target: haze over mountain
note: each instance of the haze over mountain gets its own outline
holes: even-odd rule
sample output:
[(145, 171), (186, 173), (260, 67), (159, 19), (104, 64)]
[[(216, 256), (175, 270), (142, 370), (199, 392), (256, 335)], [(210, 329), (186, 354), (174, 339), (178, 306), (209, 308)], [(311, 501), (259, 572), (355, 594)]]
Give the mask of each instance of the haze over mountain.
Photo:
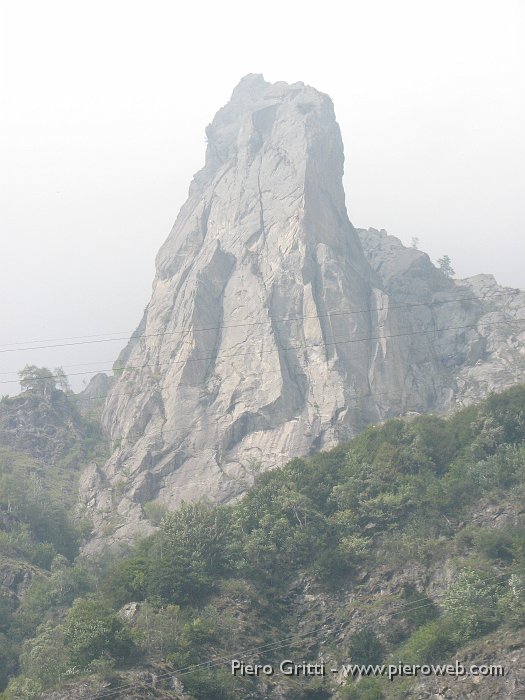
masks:
[[(65, 371), (31, 365), (21, 373), (21, 394), (0, 401), (0, 698), (9, 700), (88, 700), (95, 697), (215, 700), (330, 698), (341, 700), (452, 698), (513, 699), (523, 687), (525, 624), (524, 424), (525, 370), (524, 292), (499, 286), (490, 274), (455, 281), (446, 259), (436, 268), (425, 253), (380, 230), (354, 228), (348, 219), (343, 188), (343, 144), (330, 97), (302, 83), (267, 83), (260, 74), (244, 77), (207, 129), (207, 161), (191, 182), (189, 196), (157, 258), (152, 298), (134, 335), (115, 363), (113, 377), (98, 373), (80, 395), (72, 392)], [(395, 679), (354, 676), (347, 664), (415, 663), (422, 675)], [(488, 674), (423, 676), (422, 665), (456, 660)], [(283, 658), (326, 665), (325, 677), (280, 672)], [(270, 665), (275, 673), (244, 677), (231, 672), (232, 658)]]
[(259, 75), (247, 75), (234, 90), (230, 102), (218, 112), (207, 131), (206, 166), (194, 176), (188, 198), (157, 258), (153, 295), (134, 337), (118, 359), (119, 377), (109, 392), (102, 422), (117, 447), (105, 466), (93, 465), (82, 476), (81, 499), (99, 533), (111, 531), (113, 539), (130, 539), (145, 528), (142, 505), (154, 499), (171, 506), (205, 496), (215, 501), (228, 501), (243, 492), (251, 482), (253, 470), (281, 466), (292, 457), (332, 446), (355, 435), (367, 424), (409, 412), (444, 411), (481, 398), (492, 390), (508, 387), (524, 376), (523, 292), (498, 286), (489, 274), (455, 281), (434, 267), (425, 253), (406, 247), (384, 232), (355, 230), (348, 218), (342, 184), (343, 148), (331, 98), (302, 83), (268, 83)]

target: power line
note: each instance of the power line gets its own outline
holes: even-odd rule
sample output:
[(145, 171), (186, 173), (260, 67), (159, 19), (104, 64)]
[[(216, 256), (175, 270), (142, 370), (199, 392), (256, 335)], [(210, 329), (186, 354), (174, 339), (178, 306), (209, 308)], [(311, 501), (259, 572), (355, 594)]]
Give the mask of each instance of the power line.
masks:
[[(281, 323), (310, 319), (320, 319), (378, 311), (427, 306), (442, 304), (456, 303), (466, 301), (485, 301), (493, 297), (484, 297), (473, 296), (471, 297), (459, 297), (447, 300), (438, 300), (431, 302), (409, 303), (390, 306), (370, 307), (363, 309), (330, 312), (319, 315), (303, 315), (290, 318), (270, 319), (262, 321), (197, 328), (190, 328), (153, 334), (146, 334), (90, 341), (86, 343), (75, 343), (60, 345), (39, 346), (7, 350), (0, 350), (0, 353), (60, 347), (105, 342), (126, 341), (150, 337), (160, 337), (168, 335), (181, 335), (199, 332), (271, 324), (272, 322)], [(113, 363), (113, 360), (80, 363), (61, 366), (61, 369), (109, 363)], [(18, 374), (17, 370), (8, 372), (0, 372), (0, 375)], [(492, 296), (508, 295), (512, 292), (500, 292)], [(525, 308), (518, 305), (517, 309)], [(91, 336), (78, 336), (82, 338)]]
[[(44, 342), (49, 343), (68, 340), (79, 340), (93, 338), (104, 338), (105, 336), (116, 335), (114, 334), (122, 335), (126, 334), (131, 336), (131, 332), (127, 331), (114, 331), (116, 332), (111, 332), (95, 334), (90, 334), (53, 338), (44, 338), (32, 340), (16, 341), (5, 343), (0, 343), (0, 346), (8, 348), (15, 345), (31, 345), (37, 343), (42, 343)], [(27, 348), (18, 348), (22, 350)], [(108, 341), (112, 340), (110, 337)], [(36, 349), (30, 347), (29, 349)]]
[[(89, 362), (83, 363), (79, 363), (68, 365), (62, 365), (59, 369), (61, 370), (78, 367), (84, 367), (103, 364), (108, 364), (112, 362), (112, 360), (107, 360), (103, 361)], [(21, 373), (17, 371), (11, 371), (7, 372), (0, 372), (0, 376), (11, 375), (15, 374), (19, 375)], [(126, 365), (118, 368), (112, 367), (112, 371), (120, 371), (126, 368)], [(59, 375), (49, 374), (51, 375), (44, 375), (43, 379), (53, 378), (54, 376), (58, 377)], [(104, 369), (98, 370), (93, 369), (85, 373), (98, 372), (106, 371)], [(515, 319), (514, 320), (510, 320), (507, 322), (514, 322), (521, 319)], [(525, 306), (521, 306), (517, 308), (520, 309), (525, 308)], [(434, 329), (429, 329), (429, 332), (436, 330)], [(332, 336), (335, 338), (341, 336)], [(20, 380), (16, 380), (17, 384)], [(226, 348), (227, 351), (230, 348)], [(65, 376), (70, 376), (66, 374)]]
[[(257, 652), (264, 652), (276, 650), (294, 641), (297, 637), (316, 634), (326, 629), (327, 623), (315, 629), (302, 632), (298, 631), (289, 636), (277, 641), (242, 650), (232, 658), (251, 655)], [(232, 656), (220, 655), (215, 655), (212, 659), (156, 675), (156, 679), (185, 675), (203, 668), (212, 668), (218, 665), (222, 665), (225, 661), (231, 661)], [(426, 596), (418, 600), (410, 601), (394, 608), (394, 612), (388, 615), (391, 617), (429, 607), (434, 606), (435, 602)], [(100, 700), (109, 697), (115, 693), (136, 686), (130, 682), (98, 693), (92, 696), (93, 700)], [(487, 582), (499, 581), (510, 574), (505, 572), (486, 579)], [(347, 622), (342, 622), (333, 626), (332, 633), (344, 626)], [(442, 598), (446, 596), (447, 592), (434, 595), (435, 598)], [(367, 607), (375, 607), (376, 603), (370, 602)], [(420, 602), (424, 604), (416, 607), (410, 607)]]
[[(506, 325), (525, 321), (525, 318), (520, 318), (502, 321), (486, 322), (440, 328), (433, 328), (417, 331), (409, 331), (396, 334), (372, 336), (360, 338), (352, 338), (345, 340), (311, 344), (303, 344), (295, 346), (282, 346), (266, 350), (260, 350), (243, 353), (234, 353), (230, 355), (221, 355), (219, 359), (235, 358), (252, 355), (259, 355), (274, 352), (312, 348), (328, 347), (359, 342), (366, 342), (374, 340), (380, 340), (432, 333), (437, 333), (452, 330), (463, 330), (469, 328), (476, 328), (500, 325)], [(195, 362), (215, 360), (218, 356), (214, 355), (200, 358), (188, 358), (184, 360), (178, 360), (135, 366), (125, 365), (121, 367), (111, 367), (99, 371), (116, 372), (134, 370), (139, 370), (147, 368), (156, 368), (162, 366), (172, 366), (178, 364), (187, 364)], [(58, 379), (63, 377), (52, 373), (35, 378), (35, 380)], [(68, 377), (92, 374), (92, 371), (83, 371), (70, 373), (63, 375)], [(0, 384), (19, 383), (19, 380), (1, 380)], [(523, 309), (524, 305), (516, 308)]]
[[(368, 307), (361, 309), (328, 312), (325, 314), (301, 315), (290, 318), (273, 319), (235, 324), (225, 324), (217, 326), (184, 329), (157, 333), (133, 335), (128, 332), (115, 332), (102, 334), (29, 341), (22, 341), (31, 346), (13, 348), (9, 346), (22, 344), (20, 343), (5, 343), (1, 344), (4, 349), (0, 349), (0, 353), (16, 352), (91, 344), (95, 344), (119, 341), (127, 341), (144, 338), (178, 334), (192, 333), (233, 328), (246, 327), (266, 324), (292, 322), (307, 319), (313, 319), (330, 318), (334, 316), (339, 316), (415, 307), (440, 305), (468, 301), (489, 301), (497, 296), (516, 296), (521, 290), (516, 291), (496, 292), (489, 296), (466, 296), (443, 300), (436, 300), (429, 302), (403, 303), (378, 307)], [(56, 342), (54, 341), (71, 340), (75, 342), (60, 343), (48, 345), (33, 345), (39, 342)], [(101, 336), (120, 334), (117, 338), (105, 338)]]
[[(355, 402), (355, 406), (365, 399), (384, 396), (394, 396), (405, 402), (407, 397), (401, 396), (397, 393), (387, 392), (369, 392), (348, 397), (347, 402)], [(146, 434), (144, 430), (139, 433), (130, 432), (125, 436), (107, 436), (107, 439), (113, 442), (119, 443), (137, 438), (144, 437)], [(74, 394), (71, 398), (74, 405), (81, 402), (106, 400), (107, 395), (103, 395), (91, 397), (82, 397)], [(146, 433), (148, 437), (162, 436), (169, 434), (178, 432), (178, 430), (169, 430), (162, 428), (160, 430)], [(125, 396), (141, 396), (143, 392), (132, 391), (128, 392), (113, 393), (111, 398), (119, 398)], [(365, 354), (352, 356), (349, 360), (354, 360), (374, 357), (375, 353), (369, 353)], [(281, 368), (274, 370), (265, 370), (263, 375), (272, 374), (281, 374), (282, 370)], [(205, 386), (207, 382), (200, 382), (196, 384), (184, 385), (193, 387), (200, 386)], [(450, 354), (443, 358), (443, 360), (454, 356)], [(309, 365), (320, 364), (312, 360)], [(329, 371), (335, 371), (334, 368)], [(295, 374), (296, 377), (301, 375)]]

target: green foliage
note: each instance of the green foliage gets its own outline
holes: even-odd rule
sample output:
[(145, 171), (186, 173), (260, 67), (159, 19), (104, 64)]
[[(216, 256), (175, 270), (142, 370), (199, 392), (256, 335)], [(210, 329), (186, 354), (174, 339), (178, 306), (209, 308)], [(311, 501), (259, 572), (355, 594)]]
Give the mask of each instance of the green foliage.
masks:
[(70, 559), (74, 557), (78, 550), (79, 536), (67, 510), (67, 498), (56, 488), (59, 484), (52, 475), (43, 473), (42, 467), (29, 457), (5, 448), (0, 451), (0, 552), (8, 556), (19, 556), (47, 569), (57, 552)]
[[(34, 683), (49, 686), (70, 669), (91, 670), (125, 662), (131, 653), (148, 660), (166, 659), (177, 668), (191, 664), (196, 659), (231, 654), (233, 648), (249, 648), (272, 640), (271, 625), (281, 626), (281, 638), (293, 631), (297, 613), (281, 595), (302, 580), (320, 588), (361, 585), (363, 572), (379, 567), (396, 572), (410, 561), (423, 566), (453, 554), (464, 557), (464, 570), (442, 598), (444, 612), (414, 586), (404, 586), (403, 602), (390, 631), (380, 641), (370, 626), (355, 634), (346, 653), (355, 663), (374, 664), (393, 654), (404, 663), (440, 662), (448, 658), (461, 644), (503, 625), (525, 625), (525, 538), (521, 527), (497, 530), (463, 525), (474, 505), (503, 497), (521, 498), (525, 493), (525, 387), (519, 387), (446, 419), (428, 415), (409, 421), (396, 420), (368, 429), (350, 443), (308, 459), (295, 459), (283, 468), (254, 474), (254, 487), (234, 505), (215, 507), (205, 502), (185, 504), (175, 512), (166, 512), (155, 503), (144, 505), (145, 514), (160, 527), (156, 533), (132, 547), (98, 575), (97, 597), (86, 595), (96, 587), (96, 576), (81, 565), (69, 566), (66, 559), (76, 552), (75, 530), (68, 545), (67, 521), (48, 504), (37, 485), (21, 493), (11, 479), (13, 468), (0, 470), (0, 507), (7, 516), (0, 541), (5, 550), (44, 562), (51, 571), (33, 583), (16, 614), (0, 604), (0, 632), (22, 645), (20, 677), (9, 685), (9, 692), (31, 694)], [(242, 688), (228, 675), (215, 672), (184, 675), (185, 685), (194, 698), (243, 697)], [(378, 680), (366, 678), (342, 687), (337, 697), (364, 699), (383, 698), (386, 686)], [(508, 568), (508, 582), (494, 583), (493, 566)], [(117, 612), (124, 604), (138, 602), (130, 622)], [(4, 644), (0, 656), (12, 664), (14, 648)], [(311, 698), (324, 690), (310, 686)], [(309, 697), (304, 687), (296, 695)]]
[(499, 612), (503, 620), (511, 627), (521, 627), (525, 626), (525, 576), (518, 574), (512, 574), (509, 580), (507, 591), (502, 595), (498, 602)]
[(336, 696), (342, 700), (382, 700), (386, 697), (382, 690), (381, 683), (377, 678), (369, 677), (364, 677), (358, 682), (347, 683)]
[(122, 619), (99, 599), (93, 598), (77, 599), (73, 604), (68, 614), (64, 627), (64, 639), (68, 647), (69, 657), (69, 663), (74, 667), (84, 669), (94, 660), (103, 657), (108, 657), (117, 661), (123, 661), (128, 659), (134, 648), (133, 642), (129, 631), (124, 625)]
[[(35, 456), (4, 446), (0, 448), (0, 555), (15, 561), (22, 560), (38, 567), (49, 569), (57, 554), (71, 561), (78, 554), (79, 545), (90, 529), (87, 522), (73, 523), (72, 513), (76, 500), (76, 488), (78, 473), (86, 460), (103, 453), (103, 443), (99, 427), (93, 422), (80, 417), (70, 397), (56, 387), (67, 390), (67, 386), (56, 377), (49, 379), (45, 368), (28, 367), (21, 373), (25, 391), (21, 396), (6, 400), (2, 413), (2, 425), (7, 424), (16, 416), (27, 414), (29, 423), (39, 425), (42, 420), (49, 420), (59, 433), (49, 439), (53, 458), (40, 461)], [(28, 430), (27, 449), (35, 448), (38, 456), (40, 432)], [(69, 440), (68, 424), (72, 421), (76, 427)], [(47, 431), (41, 431), (44, 446), (48, 440)], [(59, 445), (55, 455), (55, 442)]]
[(215, 700), (229, 700), (238, 696), (233, 694), (233, 686), (231, 674), (223, 671), (215, 672), (214, 673), (203, 669), (186, 674), (184, 677), (184, 685), (186, 690), (197, 700), (208, 700), (212, 698)]
[(443, 602), (444, 607), (456, 627), (451, 637), (456, 641), (461, 642), (483, 634), (493, 628), (497, 623), (497, 602), (499, 597), (500, 589), (493, 576), (479, 571), (464, 571), (446, 592)]
[(26, 365), (19, 373), (19, 379), (22, 390), (45, 396), (51, 396), (53, 392), (57, 390), (58, 382), (66, 380), (62, 369), (57, 368), (60, 374), (56, 374), (51, 370), (45, 367), (38, 367), (34, 365)]
[(5, 632), (9, 627), (12, 621), (12, 615), (14, 606), (12, 600), (6, 595), (0, 593), (0, 633)]
[(133, 627), (133, 637), (136, 644), (149, 654), (163, 658), (181, 650), (185, 622), (179, 606), (173, 605), (168, 605), (162, 608), (156, 608), (148, 603), (143, 603), (140, 608)]
[(444, 275), (450, 278), (454, 276), (455, 272), (452, 266), (450, 257), (447, 255), (445, 255), (437, 260), (439, 268)]
[(117, 608), (131, 601), (143, 601), (146, 596), (148, 571), (150, 567), (150, 540), (136, 544), (134, 555), (119, 562), (109, 571), (103, 583), (103, 594), (112, 606)]
[[(159, 603), (187, 604), (212, 591), (215, 579), (240, 571), (254, 580), (272, 585), (300, 570), (307, 570), (325, 581), (350, 574), (358, 563), (371, 556), (380, 537), (399, 542), (409, 556), (432, 555), (431, 540), (449, 538), (454, 529), (450, 518), (458, 518), (474, 500), (495, 488), (523, 484), (525, 475), (523, 438), (525, 434), (520, 416), (525, 400), (525, 388), (519, 387), (508, 394), (512, 409), (506, 407), (505, 394), (477, 408), (465, 409), (447, 420), (425, 415), (409, 423), (398, 419), (366, 430), (351, 443), (307, 460), (293, 459), (285, 468), (257, 475), (253, 489), (235, 506), (216, 509), (202, 503), (186, 506), (161, 520), (160, 532), (138, 548), (132, 558), (121, 565), (110, 583), (118, 601), (150, 599)], [(515, 442), (504, 442), (504, 435)]]
[(403, 604), (403, 618), (409, 625), (411, 629), (418, 628), (434, 619), (438, 614), (438, 608), (431, 599), (420, 593), (413, 585), (408, 585), (404, 587), (403, 594), (404, 603)]
[(24, 643), (19, 661), (22, 674), (28, 677), (38, 679), (42, 686), (47, 687), (58, 682), (66, 671), (67, 665), (67, 656), (64, 646), (64, 633), (61, 625), (56, 625), (49, 621), (38, 628), (36, 637)]
[(21, 675), (11, 680), (3, 696), (4, 700), (35, 700), (44, 688), (38, 680)]
[(93, 590), (95, 583), (93, 575), (81, 562), (73, 566), (58, 566), (52, 564), (53, 571), (49, 577), (36, 577), (24, 597), (15, 617), (13, 616), (10, 631), (13, 638), (17, 640), (29, 637), (34, 633), (39, 623), (46, 619), (51, 611), (60, 609), (71, 605), (76, 598)]
[(166, 516), (162, 521), (159, 533), (151, 541), (145, 586), (148, 597), (160, 602), (186, 604), (197, 599), (211, 587), (215, 578), (227, 572), (233, 560), (234, 532), (230, 509), (215, 507), (205, 502), (189, 504), (183, 504), (177, 511)]
[(395, 656), (404, 663), (415, 664), (436, 663), (443, 662), (450, 655), (457, 645), (453, 637), (456, 631), (456, 627), (449, 618), (440, 618), (425, 624), (415, 631), (406, 643), (401, 646)]
[(163, 518), (167, 515), (169, 511), (168, 507), (164, 504), (154, 501), (149, 501), (143, 505), (143, 510), (146, 517), (153, 525), (160, 525)]
[(484, 411), (503, 429), (502, 438), (503, 441), (511, 444), (523, 441), (525, 434), (525, 418), (524, 389), (523, 385), (519, 385), (499, 394), (492, 394), (486, 401), (484, 405)]
[(15, 673), (17, 665), (17, 658), (16, 651), (10, 639), (8, 639), (7, 635), (0, 631), (0, 689), (6, 685), (10, 676)]
[(385, 652), (384, 647), (374, 630), (370, 628), (364, 628), (352, 637), (349, 647), (349, 654), (352, 663), (360, 665), (374, 665), (378, 664), (383, 660)]
[(512, 561), (514, 557), (513, 548), (513, 538), (512, 533), (505, 530), (479, 529), (474, 536), (474, 542), (476, 549), (488, 559), (508, 563)]

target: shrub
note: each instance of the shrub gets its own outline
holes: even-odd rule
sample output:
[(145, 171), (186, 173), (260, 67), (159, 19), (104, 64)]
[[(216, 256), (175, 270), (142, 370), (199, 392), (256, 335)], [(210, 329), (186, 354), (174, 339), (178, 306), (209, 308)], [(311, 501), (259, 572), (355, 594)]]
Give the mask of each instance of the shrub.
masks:
[(378, 679), (370, 677), (364, 677), (358, 682), (350, 683), (342, 688), (337, 697), (343, 700), (383, 700), (385, 696), (381, 689), (380, 683)]
[(130, 634), (117, 614), (112, 612), (99, 600), (92, 598), (76, 600), (69, 612), (66, 621), (64, 631), (64, 639), (68, 646), (71, 664), (82, 669), (86, 668), (92, 660), (108, 656), (118, 661), (122, 661), (128, 658), (134, 647)]
[(414, 632), (408, 640), (398, 651), (399, 662), (413, 664), (436, 663), (442, 662), (451, 654), (455, 647), (456, 643), (453, 638), (456, 628), (452, 621), (446, 618), (439, 618), (424, 625)]
[(38, 628), (36, 637), (25, 642), (23, 646), (20, 658), (20, 666), (23, 674), (31, 678), (37, 679), (45, 688), (59, 681), (66, 669), (67, 661), (64, 646), (64, 635), (62, 626), (47, 622)]
[(497, 622), (497, 614), (496, 609), (498, 597), (498, 586), (491, 579), (491, 575), (478, 571), (466, 571), (461, 574), (452, 586), (446, 591), (443, 602), (446, 611), (453, 620), (456, 628), (453, 633), (453, 638), (459, 642), (476, 637), (492, 629)]
[(474, 535), (474, 541), (476, 549), (488, 559), (497, 560), (504, 562), (510, 562), (514, 559), (513, 546), (513, 539), (511, 534), (505, 531), (490, 529), (481, 529)]
[(499, 609), (502, 617), (508, 625), (521, 627), (525, 625), (525, 577), (516, 574), (512, 574), (509, 580), (507, 592), (499, 599)]
[(232, 677), (229, 674), (218, 671), (213, 673), (202, 669), (199, 671), (188, 673), (183, 676), (185, 689), (197, 700), (209, 700), (211, 697), (214, 700), (228, 700), (234, 697)]
[(11, 680), (3, 696), (7, 700), (35, 700), (42, 690), (42, 685), (37, 681), (22, 675)]
[(377, 636), (374, 630), (370, 628), (366, 628), (354, 634), (349, 645), (349, 652), (352, 663), (361, 665), (378, 664), (382, 661), (385, 653), (383, 645)]

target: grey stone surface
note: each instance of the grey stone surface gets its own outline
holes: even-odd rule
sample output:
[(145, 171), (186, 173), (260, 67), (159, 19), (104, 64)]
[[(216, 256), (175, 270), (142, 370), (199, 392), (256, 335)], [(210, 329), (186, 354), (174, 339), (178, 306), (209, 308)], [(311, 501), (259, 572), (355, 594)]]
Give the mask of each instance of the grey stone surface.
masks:
[(81, 410), (88, 411), (90, 407), (89, 401), (95, 402), (102, 401), (105, 400), (113, 381), (113, 378), (104, 373), (96, 373), (90, 380), (86, 387), (78, 394)]
[(409, 412), (447, 410), (511, 384), (524, 375), (524, 325), (515, 322), (525, 298), (518, 290), (502, 290), (489, 275), (454, 282), (437, 270), (424, 253), (403, 247), (397, 239), (375, 230), (357, 232), (348, 220), (342, 183), (343, 147), (330, 98), (303, 84), (266, 83), (261, 75), (245, 76), (208, 128), (205, 166), (193, 179), (187, 200), (157, 258), (152, 297), (137, 332), (117, 362), (119, 376), (110, 389), (102, 418), (116, 448), (108, 462), (83, 475), (80, 500), (107, 541), (126, 540), (145, 528), (142, 505), (154, 499), (173, 507), (182, 501), (206, 496), (215, 501), (231, 501), (251, 483), (255, 463), (267, 469), (283, 464), (292, 457), (329, 447), (358, 433), (367, 424)]

